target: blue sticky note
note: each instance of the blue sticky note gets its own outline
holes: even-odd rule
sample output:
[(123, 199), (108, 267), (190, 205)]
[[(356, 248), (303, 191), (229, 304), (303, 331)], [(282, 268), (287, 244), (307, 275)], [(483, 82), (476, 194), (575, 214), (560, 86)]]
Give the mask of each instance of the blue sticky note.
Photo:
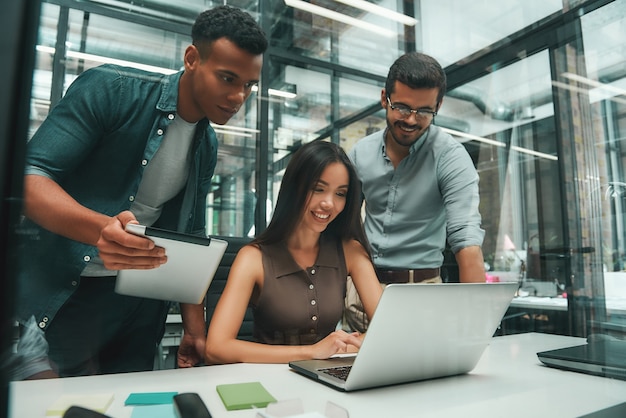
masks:
[(165, 404), (161, 405), (145, 405), (135, 406), (132, 413), (131, 418), (177, 418), (174, 408), (174, 404)]
[(175, 392), (149, 392), (147, 393), (131, 393), (125, 401), (125, 405), (152, 405), (173, 404), (173, 397), (179, 393)]

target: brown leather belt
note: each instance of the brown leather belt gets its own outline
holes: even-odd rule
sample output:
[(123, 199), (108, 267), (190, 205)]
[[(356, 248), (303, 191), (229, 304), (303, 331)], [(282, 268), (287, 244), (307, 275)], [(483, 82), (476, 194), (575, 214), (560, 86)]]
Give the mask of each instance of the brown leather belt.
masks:
[(440, 276), (440, 268), (404, 270), (392, 270), (376, 268), (376, 273), (380, 282), (385, 284), (398, 283), (417, 283)]

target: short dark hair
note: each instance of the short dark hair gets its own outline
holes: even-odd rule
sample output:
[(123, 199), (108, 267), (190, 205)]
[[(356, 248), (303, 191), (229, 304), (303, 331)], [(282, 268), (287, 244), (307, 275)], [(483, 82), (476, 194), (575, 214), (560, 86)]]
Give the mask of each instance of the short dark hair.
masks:
[(239, 47), (252, 54), (259, 55), (266, 51), (268, 44), (266, 37), (263, 31), (251, 15), (235, 7), (225, 5), (213, 8), (205, 11), (200, 14), (193, 25), (191, 33), (193, 43), (200, 52), (202, 58), (206, 58), (210, 51), (210, 45), (215, 41), (224, 37), (235, 43)]
[(319, 140), (305, 144), (294, 153), (286, 168), (281, 184), (273, 216), (266, 230), (253, 241), (257, 244), (271, 244), (285, 240), (291, 235), (299, 223), (310, 193), (318, 182), (324, 170), (329, 164), (337, 162), (343, 164), (348, 169), (349, 181), (344, 210), (329, 225), (323, 234), (332, 234), (343, 240), (356, 239), (369, 251), (369, 244), (364, 231), (360, 213), (361, 203), (361, 185), (354, 168), (345, 152), (339, 145)]
[(395, 91), (395, 82), (398, 81), (408, 86), (413, 89), (424, 88), (438, 88), (439, 90), (437, 101), (441, 102), (446, 92), (447, 84), (446, 76), (445, 72), (437, 60), (430, 56), (419, 52), (411, 52), (403, 55), (396, 60), (390, 68), (386, 81), (385, 88), (388, 97)]

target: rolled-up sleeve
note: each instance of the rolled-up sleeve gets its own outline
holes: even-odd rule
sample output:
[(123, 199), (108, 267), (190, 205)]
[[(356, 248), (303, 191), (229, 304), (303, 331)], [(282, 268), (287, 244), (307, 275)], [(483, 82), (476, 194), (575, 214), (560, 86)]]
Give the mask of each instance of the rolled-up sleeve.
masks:
[(447, 239), (452, 251), (456, 253), (465, 247), (477, 245), (482, 246), (485, 232), (481, 227), (481, 216), (479, 212), (479, 176), (468, 153), (462, 145), (451, 148), (441, 156), (438, 166), (439, 183), (446, 214)]
[(118, 123), (110, 118), (118, 113), (119, 103), (125, 97), (118, 72), (109, 67), (97, 67), (81, 74), (69, 87), (64, 97), (53, 109), (29, 142), (27, 149), (25, 174), (33, 174), (45, 176), (59, 182), (85, 160), (100, 139)]

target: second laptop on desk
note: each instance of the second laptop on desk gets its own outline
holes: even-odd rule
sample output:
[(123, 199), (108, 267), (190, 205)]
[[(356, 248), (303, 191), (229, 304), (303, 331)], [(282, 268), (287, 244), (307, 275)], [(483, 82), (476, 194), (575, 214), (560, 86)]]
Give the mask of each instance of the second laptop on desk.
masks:
[(548, 366), (561, 369), (594, 375), (619, 379), (626, 380), (626, 340), (616, 338), (608, 335), (596, 334), (592, 334), (587, 339), (586, 344), (539, 352), (537, 355), (540, 361)]
[[(495, 283), (441, 284), (393, 284), (386, 287), (358, 354), (350, 357), (338, 357), (325, 360), (290, 361), (289, 366), (297, 372), (342, 391), (349, 391), (467, 373), (474, 368), (494, 334), (518, 287), (517, 283)], [(337, 375), (349, 371), (345, 380)]]

